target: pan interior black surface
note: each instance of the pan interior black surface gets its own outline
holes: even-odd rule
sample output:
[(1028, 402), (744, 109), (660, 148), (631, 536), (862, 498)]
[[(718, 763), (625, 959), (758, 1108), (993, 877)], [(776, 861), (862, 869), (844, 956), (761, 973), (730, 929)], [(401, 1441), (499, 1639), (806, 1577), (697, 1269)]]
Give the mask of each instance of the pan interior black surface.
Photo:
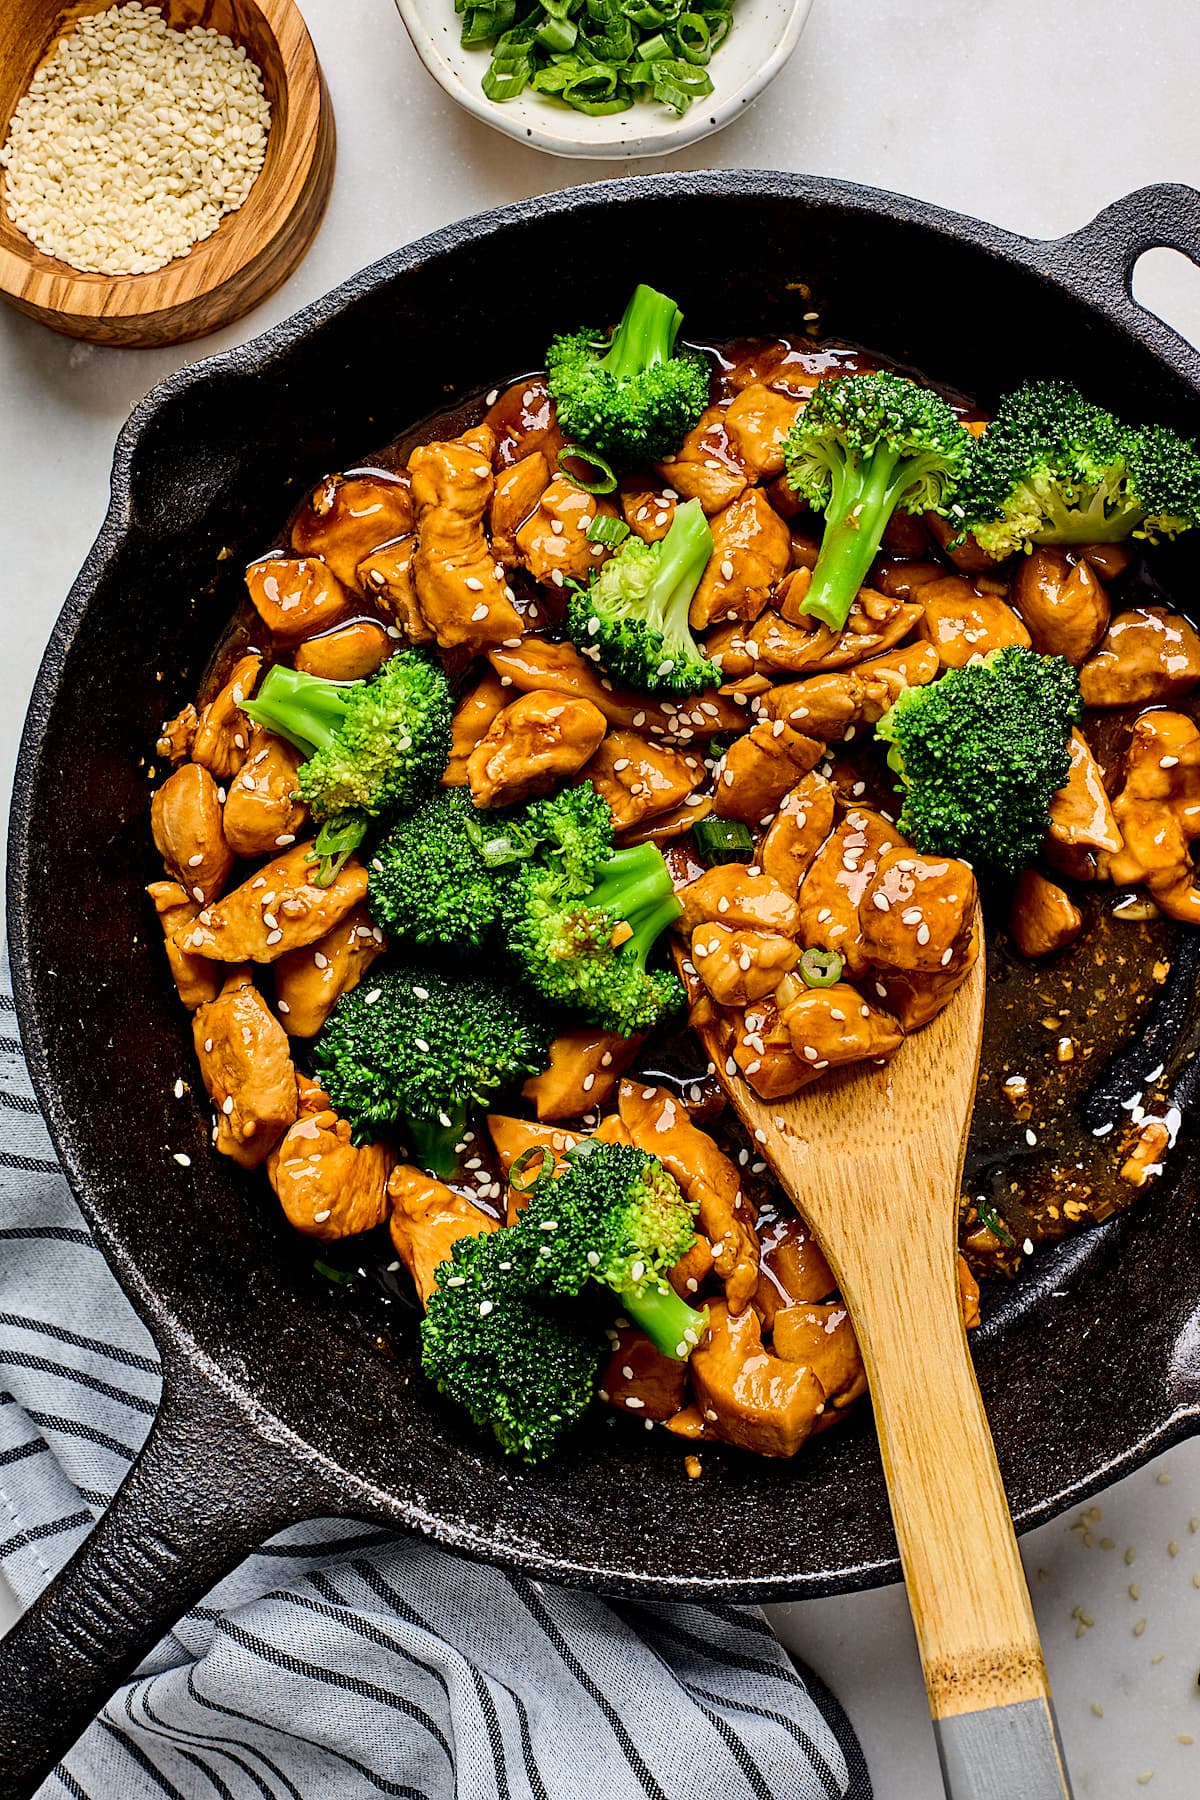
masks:
[[(142, 887), (155, 873), (146, 824), (152, 746), (160, 721), (190, 694), (239, 596), (241, 568), (322, 474), (492, 381), (498, 368), (537, 366), (549, 334), (565, 319), (614, 316), (633, 277), (673, 291), (697, 341), (772, 332), (815, 309), (822, 329), (981, 399), (1030, 374), (1056, 373), (1099, 390), (1112, 406), (1196, 430), (1196, 388), (1121, 316), (1091, 307), (1041, 248), (887, 196), (787, 176), (723, 175), (636, 180), (558, 196), (454, 229), (383, 264), (266, 339), (167, 383), (141, 409), (119, 452), (113, 514), (59, 624), (31, 713), (14, 812), (10, 913), (22, 1012), (33, 1068), (64, 1163), (112, 1263), (161, 1338), (206, 1359), (320, 1457), (350, 1511), (410, 1524), (496, 1560), (642, 1592), (687, 1590), (763, 1596), (859, 1585), (894, 1574), (894, 1544), (868, 1412), (786, 1465), (706, 1453), (703, 1480), (687, 1479), (680, 1445), (599, 1425), (548, 1469), (502, 1464), (443, 1412), (398, 1342), (279, 1252), (284, 1230), (208, 1146), (207, 1110), (173, 1083), (193, 1080), (188, 1023), (172, 993)], [(1192, 1218), (1196, 1135), (1186, 1119), (1170, 1168), (1148, 1204), (1038, 1258), (978, 1340), (977, 1364), (1017, 1522), (1037, 1520), (1189, 1429), (1200, 1405), (1200, 1245)], [(696, 243), (710, 246), (702, 277), (689, 275)]]

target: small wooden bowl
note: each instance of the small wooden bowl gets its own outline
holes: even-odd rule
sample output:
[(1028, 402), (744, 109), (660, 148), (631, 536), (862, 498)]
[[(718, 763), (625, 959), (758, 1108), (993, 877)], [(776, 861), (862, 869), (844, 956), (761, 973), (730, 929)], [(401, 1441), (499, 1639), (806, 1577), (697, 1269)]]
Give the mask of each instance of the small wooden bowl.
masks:
[[(333, 176), (335, 135), (331, 104), (312, 42), (294, 0), (157, 0), (167, 22), (178, 29), (201, 23), (231, 37), (259, 66), (272, 113), (265, 162), (242, 208), (224, 218), (214, 234), (153, 274), (121, 276), (82, 273), (37, 249), (8, 219), (0, 170), (0, 294), (24, 312), (60, 332), (108, 345), (147, 346), (180, 342), (210, 333), (247, 313), (288, 277), (306, 250), (323, 216)], [(104, 10), (113, 0), (3, 0), (0, 12), (0, 144), (6, 139), (11, 115), (46, 53), (82, 17)]]

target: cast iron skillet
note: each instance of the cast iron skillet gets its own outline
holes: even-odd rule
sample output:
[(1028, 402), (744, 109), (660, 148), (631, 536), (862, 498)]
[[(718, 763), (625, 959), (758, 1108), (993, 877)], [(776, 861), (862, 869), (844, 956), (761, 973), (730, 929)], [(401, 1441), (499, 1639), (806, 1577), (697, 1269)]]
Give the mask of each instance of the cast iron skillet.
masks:
[[(1035, 242), (890, 194), (782, 173), (721, 172), (633, 178), (549, 195), (457, 224), (389, 257), (259, 340), (170, 377), (137, 409), (117, 444), (110, 514), (53, 633), (29, 712), (12, 805), (8, 924), (19, 1014), (33, 1078), (64, 1168), (109, 1263), (156, 1339), (163, 1358), (163, 1405), (146, 1447), (101, 1524), (0, 1648), (0, 1761), (6, 1795), (30, 1791), (166, 1627), (266, 1536), (309, 1515), (344, 1514), (423, 1532), (452, 1548), (533, 1574), (635, 1596), (795, 1597), (880, 1583), (898, 1574), (884, 1488), (867, 1411), (789, 1464), (711, 1455), (702, 1481), (684, 1478), (678, 1446), (602, 1426), (547, 1469), (503, 1464), (447, 1416), (414, 1370), (409, 1342), (381, 1348), (376, 1321), (299, 1272), (282, 1248), (286, 1228), (228, 1163), (209, 1154), (205, 1108), (171, 1093), (177, 1073), (191, 1074), (190, 1029), (171, 989), (142, 884), (155, 873), (147, 828), (147, 755), (161, 719), (188, 695), (238, 596), (241, 568), (317, 478), (451, 399), (538, 363), (550, 332), (565, 322), (614, 316), (635, 276), (675, 293), (696, 339), (775, 330), (815, 307), (826, 329), (987, 399), (1030, 372), (1056, 372), (1088, 383), (1117, 407), (1196, 431), (1200, 356), (1130, 298), (1131, 269), (1142, 250), (1168, 244), (1200, 260), (1200, 194), (1176, 185), (1142, 189), (1062, 241)], [(1200, 1247), (1190, 1217), (1197, 1149), (1188, 1132), (1152, 1202), (1037, 1259), (976, 1344), (980, 1375), (1017, 1524), (1039, 1522), (1193, 1430), (1200, 1415)]]

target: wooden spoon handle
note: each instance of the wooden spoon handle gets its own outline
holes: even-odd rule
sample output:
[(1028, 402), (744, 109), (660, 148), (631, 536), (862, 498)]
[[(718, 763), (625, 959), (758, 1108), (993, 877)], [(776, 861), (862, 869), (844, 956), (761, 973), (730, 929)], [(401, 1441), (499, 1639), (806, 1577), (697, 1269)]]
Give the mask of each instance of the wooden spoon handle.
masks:
[(906, 1254), (861, 1266), (844, 1292), (860, 1335), (892, 1510), (948, 1793), (955, 1800), (1061, 1800), (1071, 1792), (1054, 1720), (1042, 1651), (993, 1445), (961, 1321), (951, 1244), (945, 1246), (919, 1283), (906, 1279)]

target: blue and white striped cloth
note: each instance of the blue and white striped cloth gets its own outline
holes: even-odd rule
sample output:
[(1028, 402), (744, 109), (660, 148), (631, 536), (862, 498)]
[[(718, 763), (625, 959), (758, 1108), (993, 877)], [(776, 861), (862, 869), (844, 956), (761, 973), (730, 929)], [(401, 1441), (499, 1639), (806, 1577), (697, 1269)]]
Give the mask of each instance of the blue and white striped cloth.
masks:
[[(354, 1800), (374, 1793), (424, 1800), (872, 1800), (865, 1762), (844, 1714), (813, 1677), (800, 1678), (757, 1609), (717, 1605), (611, 1603), (465, 1562), (424, 1542), (340, 1520), (296, 1526), (265, 1546), (187, 1615), (112, 1701), (40, 1792), (50, 1800)], [(0, 1568), (20, 1603), (27, 1605), (81, 1542), (134, 1460), (154, 1415), (160, 1382), (154, 1345), (107, 1270), (60, 1174), (28, 1083), (4, 970), (0, 997)]]

